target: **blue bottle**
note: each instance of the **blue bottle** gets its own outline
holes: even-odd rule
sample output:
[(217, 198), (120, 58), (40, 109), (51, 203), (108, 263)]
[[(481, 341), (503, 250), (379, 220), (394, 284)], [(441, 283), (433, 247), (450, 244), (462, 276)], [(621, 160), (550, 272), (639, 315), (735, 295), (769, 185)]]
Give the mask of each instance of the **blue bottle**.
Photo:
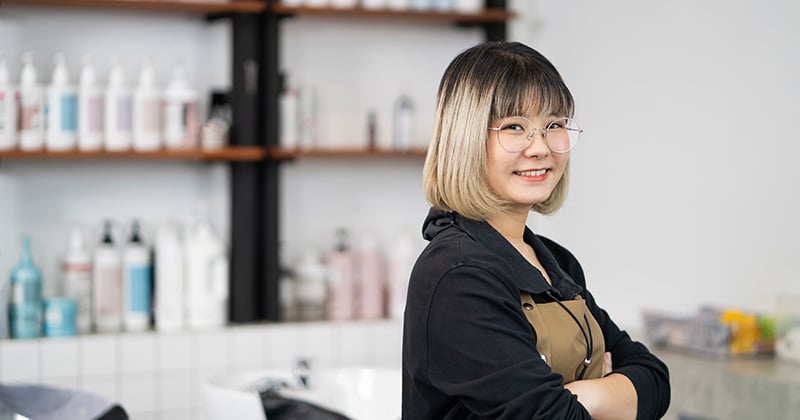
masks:
[(42, 333), (42, 315), (43, 309), (41, 272), (33, 263), (30, 247), (30, 237), (26, 234), (23, 238), (23, 252), (19, 263), (11, 272), (11, 296), (9, 308), (11, 338), (33, 338), (40, 337)]

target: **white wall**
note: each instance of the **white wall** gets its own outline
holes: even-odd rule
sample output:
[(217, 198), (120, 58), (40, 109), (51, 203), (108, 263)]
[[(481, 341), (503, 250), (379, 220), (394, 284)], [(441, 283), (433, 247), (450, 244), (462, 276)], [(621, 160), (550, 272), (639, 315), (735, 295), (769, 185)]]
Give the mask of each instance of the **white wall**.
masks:
[(796, 193), (800, 184), (800, 167), (794, 163), (800, 150), (797, 131), (800, 61), (797, 52), (799, 4), (791, 1), (701, 1), (641, 2), (632, 0), (592, 1), (515, 1), (511, 4), (523, 14), (512, 26), (512, 36), (538, 48), (559, 68), (577, 100), (577, 116), (586, 132), (573, 156), (571, 193), (565, 208), (554, 217), (532, 219), (532, 225), (569, 247), (580, 258), (596, 297), (621, 324), (637, 324), (643, 307), (692, 308), (706, 302), (768, 311), (780, 293), (800, 291), (794, 261), (798, 248), (800, 201)]

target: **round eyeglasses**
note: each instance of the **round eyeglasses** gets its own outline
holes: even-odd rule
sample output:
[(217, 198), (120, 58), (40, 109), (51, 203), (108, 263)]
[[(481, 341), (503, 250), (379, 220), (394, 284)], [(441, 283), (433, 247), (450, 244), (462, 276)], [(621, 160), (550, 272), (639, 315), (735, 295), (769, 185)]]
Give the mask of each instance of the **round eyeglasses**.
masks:
[(492, 127), (488, 129), (497, 132), (497, 140), (503, 149), (511, 153), (521, 152), (531, 144), (537, 131), (541, 131), (543, 140), (553, 153), (567, 153), (575, 147), (583, 131), (572, 118), (556, 119), (543, 128), (537, 128), (529, 119), (519, 116), (505, 118), (498, 127)]

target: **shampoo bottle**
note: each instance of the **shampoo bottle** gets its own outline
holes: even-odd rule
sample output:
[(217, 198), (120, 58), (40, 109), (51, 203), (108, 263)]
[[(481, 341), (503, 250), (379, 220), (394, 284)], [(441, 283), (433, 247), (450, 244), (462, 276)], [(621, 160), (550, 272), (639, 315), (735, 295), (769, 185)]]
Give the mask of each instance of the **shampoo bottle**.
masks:
[(327, 255), (327, 264), (329, 269), (326, 317), (330, 320), (347, 320), (355, 318), (355, 258), (349, 247), (346, 230), (342, 228), (336, 232), (337, 242), (333, 251)]
[(70, 234), (68, 248), (63, 258), (61, 268), (66, 297), (73, 299), (76, 303), (76, 325), (79, 333), (89, 333), (91, 329), (91, 309), (92, 301), (91, 278), (91, 256), (85, 245), (85, 241), (80, 229), (74, 228)]
[(155, 82), (155, 77), (153, 67), (151, 63), (147, 62), (140, 72), (138, 85), (134, 94), (133, 123), (133, 149), (139, 151), (151, 151), (159, 149), (161, 145), (161, 94)]
[(197, 92), (191, 88), (186, 80), (183, 67), (178, 65), (174, 70), (172, 79), (164, 92), (164, 115), (163, 122), (164, 130), (163, 135), (166, 148), (177, 149), (193, 148), (197, 146), (199, 133), (198, 100)]
[(63, 53), (58, 53), (55, 57), (55, 65), (50, 86), (47, 93), (47, 116), (46, 147), (50, 150), (61, 151), (74, 149), (77, 142), (78, 99), (76, 86), (70, 84), (68, 71)]
[(4, 57), (0, 57), (0, 150), (8, 150), (15, 149), (18, 143), (17, 132), (19, 102), (18, 101), (18, 95), (16, 90), (10, 81), (8, 70)]
[(186, 260), (186, 300), (188, 312), (187, 321), (190, 328), (199, 329), (218, 327), (224, 326), (227, 321), (228, 277), (228, 261), (222, 243), (216, 235), (208, 221), (203, 220), (196, 225), (187, 241)]
[(357, 316), (361, 319), (377, 319), (385, 316), (386, 279), (384, 258), (378, 247), (377, 240), (373, 234), (366, 234), (363, 239), (363, 243), (358, 251), (356, 262), (357, 296)]
[(21, 72), (20, 83), (19, 133), (19, 143), (20, 149), (27, 151), (40, 150), (44, 147), (45, 125), (44, 98), (43, 88), (38, 82), (38, 78), (37, 71), (33, 62), (33, 56), (31, 52), (23, 54), (23, 60), (24, 64)]
[(125, 248), (123, 256), (123, 273), (124, 325), (126, 331), (142, 331), (148, 329), (151, 313), (152, 267), (149, 248), (143, 242), (138, 221), (134, 220), (131, 229), (130, 238)]
[(117, 59), (111, 68), (105, 99), (105, 149), (111, 151), (122, 151), (129, 150), (131, 146), (132, 136), (132, 95), (130, 89), (125, 82), (124, 71), (121, 63)]
[(411, 100), (408, 96), (403, 95), (398, 98), (395, 104), (393, 123), (393, 148), (397, 150), (408, 150), (411, 144), (412, 130), (412, 124), (413, 106)]
[(103, 91), (98, 84), (94, 65), (90, 56), (86, 56), (80, 74), (78, 97), (78, 149), (84, 151), (95, 151), (101, 149), (103, 145), (104, 115), (104, 96)]
[(177, 226), (172, 223), (166, 223), (159, 228), (156, 235), (155, 249), (155, 328), (159, 331), (174, 331), (183, 329), (185, 325), (184, 317), (185, 311), (184, 288), (185, 283), (184, 270), (185, 259), (184, 254), (184, 248)]
[(122, 272), (121, 257), (114, 243), (111, 222), (106, 221), (104, 225), (104, 231), (102, 239), (95, 251), (93, 263), (93, 307), (95, 327), (98, 332), (119, 332), (122, 326), (123, 304)]
[(11, 274), (11, 298), (9, 307), (11, 338), (32, 338), (41, 337), (43, 317), (42, 282), (40, 269), (33, 262), (29, 236), (23, 237), (23, 251), (20, 261)]

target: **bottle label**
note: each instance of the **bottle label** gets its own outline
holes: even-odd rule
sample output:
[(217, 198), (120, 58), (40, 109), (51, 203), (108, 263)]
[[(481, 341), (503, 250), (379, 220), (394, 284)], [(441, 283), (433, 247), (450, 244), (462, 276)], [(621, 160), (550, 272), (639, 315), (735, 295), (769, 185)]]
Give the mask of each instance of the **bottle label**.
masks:
[(42, 114), (42, 107), (37, 104), (30, 106), (25, 106), (21, 108), (19, 116), (19, 127), (20, 131), (39, 130), (42, 126), (43, 117)]
[(5, 92), (0, 91), (0, 132), (5, 131), (6, 127), (5, 121), (7, 113), (6, 108), (8, 107), (9, 99), (5, 93)]
[(97, 269), (96, 278), (100, 280), (95, 285), (95, 306), (97, 315), (102, 316), (120, 316), (122, 312), (121, 272), (118, 267), (101, 267)]
[(149, 266), (135, 266), (128, 269), (129, 293), (128, 298), (128, 313), (140, 313), (149, 314), (150, 310), (151, 280), (151, 271)]
[(120, 95), (116, 101), (116, 128), (118, 131), (127, 132), (131, 131), (132, 127), (132, 98), (128, 95)]
[(13, 285), (12, 292), (12, 302), (18, 304), (41, 302), (41, 289), (37, 283), (29, 282), (27, 283), (18, 283)]
[(160, 130), (160, 114), (159, 101), (155, 99), (151, 99), (143, 101), (140, 110), (141, 126), (144, 133), (158, 133)]
[(61, 95), (60, 102), (60, 129), (65, 132), (75, 132), (77, 128), (77, 95), (73, 93)]
[(180, 103), (171, 103), (166, 106), (165, 113), (166, 118), (165, 125), (165, 135), (170, 139), (178, 140), (184, 138), (186, 134), (185, 131), (185, 119), (184, 104)]
[(100, 95), (93, 95), (88, 98), (86, 103), (87, 111), (87, 126), (89, 132), (99, 133), (103, 131), (104, 108), (103, 97)]

